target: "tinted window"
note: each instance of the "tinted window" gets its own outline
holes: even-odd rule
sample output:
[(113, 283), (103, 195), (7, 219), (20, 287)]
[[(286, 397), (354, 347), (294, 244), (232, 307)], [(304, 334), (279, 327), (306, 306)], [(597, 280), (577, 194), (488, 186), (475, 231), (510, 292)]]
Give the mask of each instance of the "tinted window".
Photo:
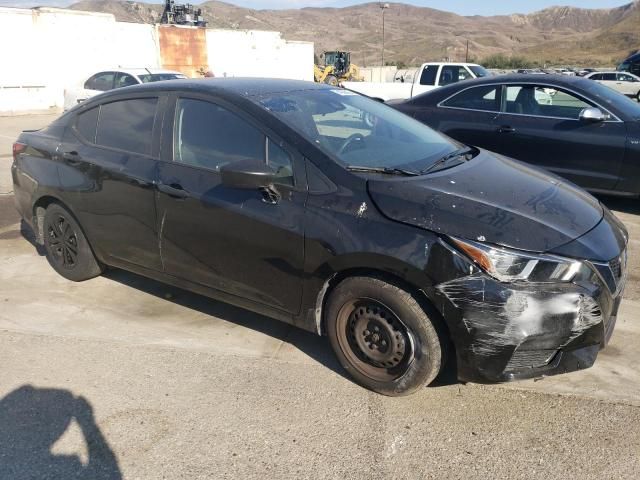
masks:
[(440, 76), (439, 86), (440, 85), (442, 86), (472, 78), (471, 73), (462, 66), (443, 66)]
[(103, 72), (93, 76), (85, 83), (84, 88), (89, 90), (106, 91), (110, 90), (113, 88), (115, 72)]
[(98, 118), (99, 107), (95, 107), (78, 115), (76, 121), (75, 127), (84, 139), (95, 144), (97, 122)]
[(151, 155), (152, 134), (157, 104), (157, 98), (146, 98), (118, 101), (101, 105), (97, 133), (96, 144), (103, 146), (124, 150), (128, 152)]
[(438, 66), (432, 65), (427, 67), (421, 72), (420, 85), (435, 85), (436, 75), (437, 77)]
[(592, 80), (602, 80), (603, 77), (602, 74), (594, 74), (589, 77), (588, 78)]
[(115, 88), (119, 88), (138, 84), (138, 81), (132, 76), (128, 74), (122, 73), (118, 73), (116, 79), (115, 84)]
[(457, 94), (448, 100), (443, 105), (443, 106), (469, 109), (474, 110), (497, 111), (499, 110), (499, 104), (497, 92), (498, 86), (493, 85), (491, 86), (484, 86), (471, 88), (463, 91)]
[(484, 67), (476, 65), (472, 65), (468, 68), (479, 78), (486, 77), (491, 75), (489, 71), (487, 71)]
[(627, 74), (616, 74), (618, 75), (618, 79), (619, 81), (630, 82), (635, 82), (636, 80), (631, 75)]
[(508, 86), (506, 93), (506, 112), (511, 113), (522, 114), (543, 117), (548, 117), (572, 119), (578, 119), (581, 111), (592, 106), (579, 98), (569, 93), (557, 89), (539, 86)]
[(183, 74), (165, 73), (160, 73), (158, 74), (146, 74), (138, 75), (142, 83), (146, 83), (160, 81), (179, 79), (184, 79), (188, 78)]
[(280, 183), (288, 185), (293, 185), (294, 183), (292, 162), (289, 154), (277, 144), (268, 139), (267, 141), (268, 145), (267, 154), (267, 163), (276, 171), (277, 183)]
[(602, 75), (602, 79), (606, 81), (616, 81), (616, 74), (614, 73), (606, 73)]
[(206, 101), (187, 99), (179, 99), (176, 110), (176, 116), (174, 128), (174, 160), (185, 164), (217, 170), (222, 166), (233, 161), (242, 160), (249, 158), (265, 162), (265, 137), (260, 131), (235, 114), (222, 107)]

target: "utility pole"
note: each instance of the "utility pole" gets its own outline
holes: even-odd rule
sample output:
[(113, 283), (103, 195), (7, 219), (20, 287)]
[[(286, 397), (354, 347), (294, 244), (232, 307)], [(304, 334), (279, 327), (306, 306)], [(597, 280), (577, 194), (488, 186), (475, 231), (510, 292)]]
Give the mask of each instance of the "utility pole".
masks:
[(384, 51), (385, 29), (385, 10), (389, 8), (390, 7), (389, 3), (379, 3), (379, 6), (382, 11), (382, 47), (381, 62), (381, 66), (384, 67)]
[(466, 43), (466, 48), (465, 63), (468, 63), (469, 61), (469, 41), (467, 38)]

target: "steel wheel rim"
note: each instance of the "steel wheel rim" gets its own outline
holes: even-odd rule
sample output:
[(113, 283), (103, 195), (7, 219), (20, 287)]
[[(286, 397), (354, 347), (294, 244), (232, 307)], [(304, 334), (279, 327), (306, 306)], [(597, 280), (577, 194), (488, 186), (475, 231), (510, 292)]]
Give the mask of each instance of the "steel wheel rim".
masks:
[(78, 249), (78, 238), (74, 229), (68, 220), (62, 215), (57, 214), (47, 226), (47, 241), (51, 255), (58, 266), (67, 269), (72, 269), (77, 265)]
[(393, 310), (378, 300), (367, 298), (359, 298), (348, 302), (339, 310), (337, 321), (337, 337), (340, 348), (351, 364), (358, 372), (375, 381), (392, 381), (402, 376), (414, 359), (415, 347), (415, 340), (410, 331)]

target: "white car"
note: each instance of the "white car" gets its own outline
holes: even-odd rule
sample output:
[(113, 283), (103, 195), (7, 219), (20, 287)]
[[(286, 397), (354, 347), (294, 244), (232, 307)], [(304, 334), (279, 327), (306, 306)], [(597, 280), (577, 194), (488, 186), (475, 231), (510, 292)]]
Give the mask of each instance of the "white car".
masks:
[(409, 99), (420, 94), (445, 85), (479, 77), (490, 76), (489, 72), (480, 65), (467, 63), (452, 63), (430, 62), (422, 65), (416, 73), (399, 82), (394, 77), (394, 82), (379, 83), (371, 82), (341, 82), (342, 86), (348, 89), (365, 95), (377, 100), (384, 101), (402, 99)]
[(637, 99), (640, 103), (640, 77), (627, 72), (595, 72), (585, 76), (586, 78), (597, 81), (625, 95)]
[(141, 69), (128, 69), (124, 70), (118, 69), (101, 71), (91, 76), (81, 84), (69, 89), (65, 89), (64, 94), (64, 109), (67, 110), (93, 96), (100, 93), (117, 88), (158, 81), (180, 79), (188, 78), (185, 75), (176, 71), (140, 68)]

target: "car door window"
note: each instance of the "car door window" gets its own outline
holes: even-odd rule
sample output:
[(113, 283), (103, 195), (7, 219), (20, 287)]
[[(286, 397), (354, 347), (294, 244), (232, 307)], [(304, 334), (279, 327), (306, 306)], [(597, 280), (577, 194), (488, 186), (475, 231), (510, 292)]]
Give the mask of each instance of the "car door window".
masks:
[(115, 87), (113, 88), (119, 88), (128, 86), (137, 85), (138, 81), (132, 76), (128, 74), (124, 73), (118, 73), (116, 77), (115, 83)]
[(472, 78), (471, 73), (467, 69), (462, 66), (449, 66), (443, 66), (442, 70), (440, 74), (439, 85), (442, 86)]
[(96, 107), (79, 114), (76, 119), (75, 128), (82, 138), (91, 143), (95, 143), (99, 108), (100, 107)]
[(429, 65), (423, 69), (420, 79), (420, 85), (427, 85), (431, 86), (435, 85), (436, 78), (438, 69), (438, 65)]
[(602, 79), (605, 81), (616, 81), (616, 74), (614, 73), (606, 73), (602, 75)]
[(592, 105), (572, 94), (558, 89), (548, 87), (531, 85), (524, 85), (522, 86), (510, 86), (506, 87), (505, 110), (508, 113), (512, 113), (526, 115), (567, 119), (579, 119), (580, 113), (583, 109), (592, 107)]
[(275, 142), (267, 138), (267, 164), (271, 166), (276, 173), (276, 183), (293, 186), (294, 182), (294, 178), (291, 155), (287, 152)]
[(594, 74), (589, 77), (589, 79), (594, 80), (602, 80), (602, 74)]
[(85, 82), (84, 88), (90, 90), (103, 91), (107, 91), (113, 88), (115, 73), (113, 72), (102, 72), (93, 76)]
[(633, 77), (627, 74), (621, 73), (618, 74), (618, 81), (630, 82), (634, 82), (635, 80)]
[(157, 98), (144, 98), (142, 99), (130, 99), (113, 102), (101, 105), (100, 109), (96, 139), (96, 145), (123, 150), (129, 152), (147, 155), (151, 155), (152, 135), (157, 105)]
[(179, 98), (177, 104), (174, 131), (174, 161), (193, 166), (201, 167), (217, 171), (224, 165), (234, 161), (250, 159), (265, 161), (265, 136), (256, 128), (234, 113), (218, 105), (206, 101), (183, 98)]
[(499, 111), (499, 97), (497, 93), (499, 86), (493, 85), (481, 86), (467, 89), (460, 92), (444, 102), (443, 106), (447, 107), (460, 108), (485, 111)]

